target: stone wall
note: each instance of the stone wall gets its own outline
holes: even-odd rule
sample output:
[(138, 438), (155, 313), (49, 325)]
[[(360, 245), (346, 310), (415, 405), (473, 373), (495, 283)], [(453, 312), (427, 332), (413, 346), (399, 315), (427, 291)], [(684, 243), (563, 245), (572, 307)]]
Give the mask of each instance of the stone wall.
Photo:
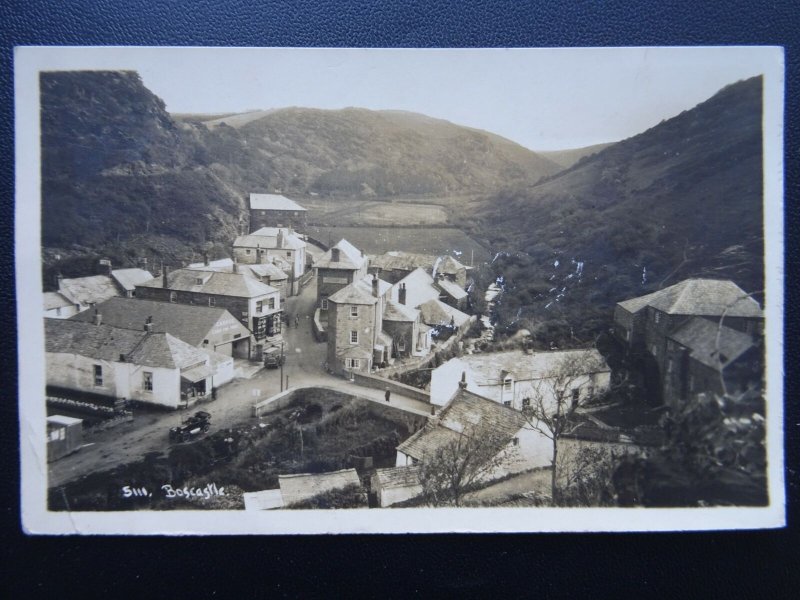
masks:
[(389, 389), (391, 392), (430, 404), (430, 395), (423, 390), (381, 377), (357, 372), (352, 373), (354, 381), (357, 385), (374, 389), (384, 390)]

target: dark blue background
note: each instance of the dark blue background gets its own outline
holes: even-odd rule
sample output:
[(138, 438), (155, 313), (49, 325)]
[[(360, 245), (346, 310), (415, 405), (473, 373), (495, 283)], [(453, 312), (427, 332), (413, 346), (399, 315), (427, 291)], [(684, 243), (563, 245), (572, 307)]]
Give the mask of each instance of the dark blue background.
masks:
[[(692, 0), (649, 2), (585, 0), (537, 2), (487, 1), (440, 2), (429, 0), (385, 2), (314, 0), (308, 2), (99, 0), (5, 1), (0, 6), (0, 215), (1, 273), (0, 300), (6, 342), (0, 353), (4, 387), (0, 396), (2, 426), (0, 464), (7, 475), (0, 505), (4, 518), (0, 580), (6, 597), (21, 597), (23, 591), (74, 592), (86, 597), (133, 595), (182, 598), (193, 592), (222, 597), (309, 596), (351, 596), (360, 591), (373, 596), (440, 595), (554, 597), (584, 594), (598, 585), (614, 596), (634, 595), (779, 597), (789, 595), (797, 579), (798, 408), (796, 374), (797, 338), (798, 112), (798, 6), (796, 1)], [(787, 357), (786, 450), (790, 529), (773, 532), (637, 535), (397, 536), (316, 538), (158, 539), (26, 538), (20, 533), (19, 517), (13, 273), (13, 139), (12, 47), (16, 45), (344, 46), (401, 47), (727, 45), (786, 45), (786, 224), (787, 244), (786, 353)]]

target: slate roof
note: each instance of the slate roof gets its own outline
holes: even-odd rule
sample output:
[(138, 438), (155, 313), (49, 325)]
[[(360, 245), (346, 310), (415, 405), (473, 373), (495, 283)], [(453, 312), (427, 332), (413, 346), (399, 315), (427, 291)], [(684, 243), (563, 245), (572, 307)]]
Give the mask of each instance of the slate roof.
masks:
[(419, 316), (419, 310), (410, 307), (391, 300), (386, 303), (386, 306), (383, 316), (383, 321), (406, 322), (415, 322)]
[(279, 484), (284, 507), (332, 490), (344, 488), (350, 485), (360, 485), (360, 481), (355, 469), (346, 469), (333, 472), (279, 475)]
[[(168, 273), (168, 290), (196, 292), (208, 294), (250, 298), (258, 297), (278, 292), (278, 290), (253, 278), (242, 273), (228, 273), (219, 271), (194, 269), (180, 269)], [(144, 283), (139, 287), (158, 288), (162, 287), (162, 278), (160, 277)], [(202, 279), (202, 283), (198, 283), (198, 279)]]
[(457, 284), (447, 279), (438, 279), (435, 284), (444, 292), (455, 300), (460, 300), (467, 297), (467, 292)]
[(76, 303), (86, 306), (94, 303), (98, 303), (120, 294), (112, 278), (106, 275), (98, 275), (85, 277), (69, 279), (61, 279), (59, 283), (59, 292), (74, 303)]
[(367, 257), (362, 255), (360, 250), (359, 250), (346, 240), (342, 239), (332, 247), (340, 250), (339, 262), (332, 261), (332, 248), (324, 254), (314, 263), (314, 267), (319, 268), (325, 268), (351, 270), (358, 270), (366, 263)]
[[(745, 333), (733, 329), (724, 325), (720, 327), (715, 323), (703, 318), (695, 317), (690, 320), (668, 337), (690, 350), (690, 357), (719, 372), (755, 345), (753, 338)], [(717, 337), (719, 333), (719, 348), (717, 348)]]
[(153, 279), (153, 276), (150, 272), (140, 268), (128, 268), (124, 269), (120, 269), (112, 270), (111, 275), (114, 280), (126, 291), (131, 291), (135, 290), (135, 286), (149, 280)]
[[(233, 244), (234, 247), (253, 248), (261, 247), (263, 249), (279, 249), (296, 250), (306, 247), (306, 243), (288, 228), (267, 227), (263, 227), (258, 230), (247, 235), (240, 236), (236, 238)], [(281, 230), (283, 235), (282, 245), (278, 247), (278, 234)]]
[(528, 354), (520, 350), (515, 350), (502, 352), (480, 353), (462, 356), (450, 360), (457, 360), (467, 364), (476, 379), (481, 379), (481, 383), (492, 382), (499, 382), (501, 372), (512, 374), (515, 380), (534, 380), (543, 378), (548, 376), (565, 361), (573, 361), (588, 364), (594, 367), (586, 372), (609, 372), (610, 370), (604, 358), (596, 349), (579, 350), (549, 351)]
[[(373, 277), (369, 275), (339, 290), (330, 296), (327, 301), (339, 304), (350, 304), (373, 305), (378, 302), (378, 298), (372, 294), (372, 283)], [(378, 279), (378, 293), (381, 297), (390, 290), (391, 286), (388, 282)]]
[(725, 315), (731, 317), (763, 318), (763, 313), (758, 303), (733, 282), (729, 280), (701, 279), (686, 279), (679, 283), (650, 294), (620, 302), (619, 306), (632, 313), (637, 312), (646, 306), (650, 306), (668, 314), (682, 315), (717, 316)]
[(62, 294), (58, 292), (45, 292), (43, 295), (44, 310), (50, 310), (58, 308), (75, 306), (74, 304)]
[[(231, 333), (241, 333), (243, 337), (249, 337), (250, 333), (246, 328), (223, 308), (211, 307), (154, 301), (141, 299), (116, 297), (110, 299), (94, 307), (100, 312), (104, 324), (125, 329), (143, 331), (146, 319), (152, 316), (152, 332), (167, 332), (193, 346), (198, 346), (207, 338), (210, 331), (218, 322), (227, 316), (232, 323), (236, 323), (239, 329)], [(74, 315), (70, 320), (89, 322), (93, 322), (95, 312), (91, 310)]]
[(399, 302), (399, 288), (404, 283), (406, 287), (406, 305), (417, 308), (424, 303), (431, 300), (440, 298), (440, 292), (434, 285), (434, 281), (430, 274), (421, 268), (417, 268), (402, 279), (397, 283), (392, 291), (392, 299)]
[(305, 211), (307, 210), (294, 201), (282, 195), (276, 194), (250, 193), (250, 208), (260, 210), (276, 210), (299, 211)]
[(419, 306), (423, 322), (431, 326), (444, 325), (450, 325), (451, 319), (457, 327), (468, 321), (469, 316), (461, 311), (444, 303), (437, 299), (431, 299)]
[(84, 421), (82, 419), (61, 415), (52, 415), (47, 417), (46, 422), (50, 424), (68, 426), (80, 424)]
[(187, 368), (207, 360), (207, 355), (202, 351), (166, 333), (150, 333), (118, 328), (103, 324), (99, 325), (78, 321), (55, 319), (45, 319), (45, 342), (46, 352), (76, 354), (98, 360), (113, 362), (120, 362), (121, 355), (125, 355), (125, 361), (142, 366), (169, 368)]
[(437, 258), (433, 255), (419, 254), (400, 251), (390, 251), (381, 255), (373, 257), (370, 262), (370, 266), (384, 270), (398, 270), (411, 271), (417, 268), (431, 269)]
[(380, 468), (376, 470), (376, 478), (378, 485), (384, 489), (399, 488), (415, 486), (421, 485), (419, 479), (419, 466), (400, 466), (398, 467)]
[[(260, 264), (246, 264), (238, 263), (237, 268), (239, 273), (253, 277), (258, 280), (266, 276), (273, 280), (284, 280), (289, 277), (283, 269), (291, 269), (291, 265), (278, 257), (270, 257), (270, 260), (276, 262), (267, 262)], [(206, 265), (202, 262), (191, 264), (184, 268), (191, 270), (200, 271), (214, 271), (226, 273), (233, 273), (233, 261), (230, 257), (222, 259), (211, 261)]]
[(464, 389), (459, 389), (439, 415), (437, 424), (430, 423), (398, 446), (396, 450), (419, 460), (434, 453), (440, 448), (457, 441), (461, 435), (491, 435), (496, 436), (499, 449), (513, 438), (524, 427), (526, 420), (522, 413)]
[(459, 271), (467, 269), (464, 265), (449, 255), (444, 255), (436, 267), (437, 273), (451, 274), (455, 276)]

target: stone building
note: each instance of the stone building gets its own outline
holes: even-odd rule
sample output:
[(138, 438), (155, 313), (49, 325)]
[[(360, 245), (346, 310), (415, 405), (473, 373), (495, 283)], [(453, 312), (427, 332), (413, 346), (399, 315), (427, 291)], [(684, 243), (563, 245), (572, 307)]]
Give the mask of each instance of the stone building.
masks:
[(239, 272), (228, 273), (216, 271), (205, 271), (189, 269), (181, 269), (171, 272), (165, 267), (161, 277), (136, 287), (137, 298), (183, 304), (223, 308), (236, 318), (252, 332), (255, 345), (251, 350), (251, 358), (258, 358), (265, 345), (270, 343), (281, 335), (282, 309), (280, 296), (277, 290), (249, 276)]
[(333, 294), (367, 275), (368, 260), (364, 253), (356, 248), (346, 240), (342, 239), (315, 262), (314, 266), (317, 282), (317, 306), (323, 311), (328, 311), (328, 298)]
[(237, 237), (233, 245), (234, 258), (238, 263), (252, 265), (278, 262), (288, 266), (286, 273), (290, 283), (289, 287), (291, 295), (299, 293), (299, 280), (305, 272), (306, 266), (306, 242), (287, 227), (263, 227), (250, 234)]
[(763, 313), (758, 303), (736, 284), (728, 280), (700, 279), (689, 279), (653, 293), (620, 302), (616, 305), (614, 315), (614, 334), (625, 346), (632, 359), (641, 362), (646, 385), (649, 381), (648, 394), (654, 404), (675, 400), (674, 395), (679, 388), (673, 385), (667, 390), (668, 344), (670, 337), (694, 318), (700, 318), (715, 324), (714, 332), (721, 325), (757, 339), (763, 334)]
[(250, 232), (254, 232), (263, 227), (291, 227), (297, 230), (304, 231), (307, 225), (307, 210), (292, 200), (279, 194), (250, 193), (249, 203)]

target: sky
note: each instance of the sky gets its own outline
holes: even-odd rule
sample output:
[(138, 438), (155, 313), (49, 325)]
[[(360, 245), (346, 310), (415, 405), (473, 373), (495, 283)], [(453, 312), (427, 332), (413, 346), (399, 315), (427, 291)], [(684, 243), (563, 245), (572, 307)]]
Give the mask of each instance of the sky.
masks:
[(516, 49), (402, 50), (370, 49), (62, 48), (52, 56), (53, 68), (101, 68), (138, 70), (146, 86), (164, 100), (170, 113), (223, 113), (297, 106), (331, 109), (355, 107), (412, 111), (498, 134), (536, 151), (575, 148), (628, 138), (704, 101), (726, 85), (765, 72), (764, 63), (776, 57), (757, 48), (731, 47), (717, 48)]

